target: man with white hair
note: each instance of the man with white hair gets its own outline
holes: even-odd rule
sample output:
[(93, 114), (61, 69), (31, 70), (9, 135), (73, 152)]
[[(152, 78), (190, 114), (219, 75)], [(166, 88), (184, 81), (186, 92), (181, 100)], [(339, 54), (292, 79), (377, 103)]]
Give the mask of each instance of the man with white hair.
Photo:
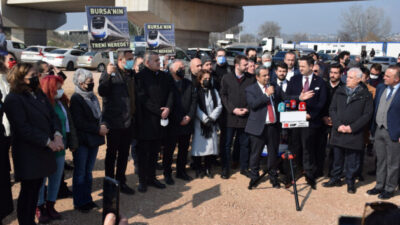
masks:
[(272, 55), (270, 53), (266, 53), (262, 55), (262, 62), (263, 66), (264, 66), (270, 70), (270, 69), (272, 66)]
[(361, 155), (364, 149), (364, 130), (371, 120), (373, 113), (373, 99), (365, 84), (361, 82), (362, 72), (359, 68), (351, 68), (347, 74), (346, 85), (340, 87), (335, 93), (332, 100), (329, 111), (332, 122), (332, 130), (330, 142), (333, 147), (334, 160), (331, 172), (331, 179), (322, 185), (325, 187), (341, 186), (341, 177), (344, 165), (346, 168), (345, 173), (345, 178), (347, 185), (347, 192), (353, 194), (356, 192), (355, 183), (355, 177), (359, 168)]

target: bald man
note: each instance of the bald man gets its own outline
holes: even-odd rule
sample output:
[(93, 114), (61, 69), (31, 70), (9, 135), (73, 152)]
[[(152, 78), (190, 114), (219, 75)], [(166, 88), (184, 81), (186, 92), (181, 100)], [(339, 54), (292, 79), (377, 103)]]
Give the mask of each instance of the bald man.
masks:
[(197, 75), (200, 71), (202, 68), (202, 63), (200, 59), (198, 58), (193, 58), (190, 63), (190, 72), (192, 80), (192, 83), (195, 87), (197, 84)]

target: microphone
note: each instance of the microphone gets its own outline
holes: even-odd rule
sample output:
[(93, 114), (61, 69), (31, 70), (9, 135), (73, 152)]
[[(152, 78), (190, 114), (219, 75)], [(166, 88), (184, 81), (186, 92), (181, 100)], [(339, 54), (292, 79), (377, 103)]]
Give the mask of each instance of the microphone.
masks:
[[(266, 85), (266, 86), (268, 89), (271, 85), (269, 80)], [(269, 96), (273, 101), (273, 94)]]
[(285, 100), (285, 111), (290, 111), (290, 100)]
[(285, 112), (285, 103), (284, 102), (280, 102), (278, 105), (278, 112)]
[(296, 110), (297, 106), (297, 104), (296, 100), (292, 100), (294, 99), (290, 100), (290, 106), (291, 110)]
[(306, 111), (306, 103), (304, 102), (300, 102), (298, 108), (299, 111)]

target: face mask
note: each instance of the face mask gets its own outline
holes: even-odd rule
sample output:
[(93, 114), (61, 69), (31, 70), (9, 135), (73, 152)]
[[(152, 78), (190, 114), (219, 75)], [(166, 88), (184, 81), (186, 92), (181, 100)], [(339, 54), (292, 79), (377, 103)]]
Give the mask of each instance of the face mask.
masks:
[(350, 59), (346, 59), (344, 63), (346, 65), (348, 65), (350, 61)]
[(141, 63), (138, 68), (139, 70), (140, 73), (145, 67), (143, 63)]
[(63, 89), (58, 89), (57, 91), (57, 95), (56, 93), (55, 99), (61, 99), (62, 95), (63, 97), (64, 91)]
[(38, 88), (39, 82), (39, 78), (37, 76), (29, 78), (30, 83), (28, 85), (32, 90), (36, 90), (37, 86)]
[(127, 60), (125, 65), (124, 68), (128, 70), (131, 70), (132, 69), (134, 64), (134, 60)]
[(226, 57), (224, 56), (220, 56), (218, 57), (217, 58), (217, 63), (221, 65), (226, 63)]
[(249, 60), (251, 60), (256, 63), (257, 59), (254, 55), (253, 57), (250, 57)]
[(211, 88), (211, 84), (210, 80), (203, 80), (203, 87), (208, 89)]
[(8, 68), (11, 69), (18, 63), (14, 60), (15, 61), (9, 61), (8, 64)]
[(379, 75), (371, 74), (370, 73), (370, 78), (373, 79), (378, 79), (379, 77)]
[(174, 61), (170, 59), (168, 61), (168, 65), (172, 63)]
[(271, 67), (272, 62), (268, 61), (266, 62), (264, 62), (263, 65), (268, 68)]
[(178, 69), (180, 70), (176, 71), (176, 75), (182, 79), (182, 77), (183, 79), (185, 75), (185, 71), (182, 69)]
[(94, 83), (89, 83), (88, 85), (87, 83), (87, 88), (85, 89), (89, 92), (92, 92), (94, 87)]

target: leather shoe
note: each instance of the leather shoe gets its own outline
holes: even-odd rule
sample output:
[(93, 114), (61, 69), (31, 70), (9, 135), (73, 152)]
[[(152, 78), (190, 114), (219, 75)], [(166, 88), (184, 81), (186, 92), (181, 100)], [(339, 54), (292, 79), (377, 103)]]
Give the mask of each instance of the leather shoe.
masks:
[(170, 185), (174, 185), (175, 183), (172, 177), (170, 176), (172, 175), (167, 175), (166, 177), (165, 175), (165, 180), (166, 184)]
[(176, 175), (176, 179), (177, 178), (187, 181), (191, 181), (193, 178), (186, 173), (179, 173)]
[(213, 175), (210, 169), (206, 169), (205, 171), (205, 175), (210, 178), (212, 179), (213, 177)]
[(369, 190), (368, 189), (367, 194), (372, 195), (376, 195), (382, 193), (382, 190), (374, 188)]
[(273, 188), (275, 188), (279, 189), (281, 186), (277, 178), (278, 177), (271, 177), (270, 180), (271, 185), (272, 183)]
[(139, 192), (143, 193), (147, 192), (147, 185), (142, 183), (139, 183), (138, 190)]
[(196, 169), (195, 173), (195, 177), (197, 178), (201, 178), (201, 180), (204, 176), (204, 174), (202, 170), (200, 169)]
[(391, 192), (384, 191), (378, 195), (378, 198), (381, 199), (386, 200), (391, 198), (391, 196), (392, 198), (394, 194), (395, 193)]
[(250, 172), (246, 169), (242, 170), (240, 170), (240, 174), (245, 176), (249, 178), (250, 178)]
[(322, 185), (322, 186), (327, 188), (332, 187), (336, 187), (334, 186), (338, 187), (342, 186), (342, 184), (341, 180), (335, 179), (331, 179), (327, 182), (324, 182)]
[(132, 195), (136, 192), (131, 188), (125, 183), (121, 183), (120, 186), (120, 191), (125, 194), (130, 195)]
[(311, 178), (306, 176), (306, 180), (307, 184), (309, 184), (310, 185), (312, 189), (316, 190), (316, 182), (314, 178)]
[(229, 179), (230, 175), (229, 170), (225, 169), (223, 169), (221, 174), (221, 178), (224, 179)]
[(355, 194), (356, 193), (356, 189), (354, 184), (348, 184), (347, 188), (347, 192), (351, 194)]
[(151, 180), (153, 181), (148, 182), (148, 185), (152, 186), (159, 189), (165, 189), (166, 187), (167, 186), (156, 179)]
[(251, 178), (249, 184), (248, 189), (251, 190), (253, 188), (258, 186), (258, 182), (256, 185), (256, 180), (259, 178)]

